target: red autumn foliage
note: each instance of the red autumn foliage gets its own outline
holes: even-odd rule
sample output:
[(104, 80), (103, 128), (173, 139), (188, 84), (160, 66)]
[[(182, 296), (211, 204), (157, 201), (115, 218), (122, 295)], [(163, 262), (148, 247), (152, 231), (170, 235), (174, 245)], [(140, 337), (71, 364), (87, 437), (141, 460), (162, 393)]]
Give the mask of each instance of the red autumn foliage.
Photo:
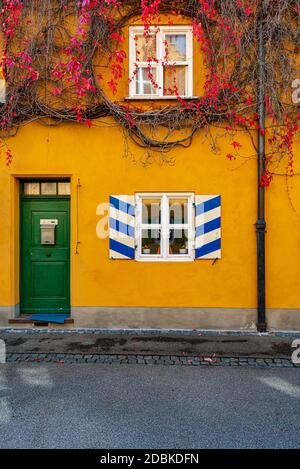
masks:
[[(278, 123), (279, 107), (271, 94), (265, 97), (265, 107), (269, 126), (265, 129), (259, 128), (257, 112), (257, 98), (255, 91), (245, 85), (245, 79), (242, 87), (230, 68), (223, 65), (229, 60), (241, 60), (241, 52), (247, 26), (255, 23), (258, 8), (270, 5), (263, 0), (233, 0), (229, 3), (236, 13), (234, 22), (217, 0), (199, 0), (194, 14), (190, 16), (194, 38), (202, 52), (206, 73), (203, 96), (194, 101), (187, 101), (179, 95), (178, 85), (175, 75), (172, 83), (165, 91), (177, 98), (177, 110), (176, 119), (193, 118), (193, 132), (222, 121), (228, 121), (223, 126), (226, 135), (231, 138), (235, 156), (230, 153), (226, 154), (227, 159), (234, 161), (242, 147), (236, 136), (236, 129), (241, 128), (250, 133), (258, 131), (265, 136), (269, 149), (266, 165), (271, 165), (273, 160), (287, 156), (287, 174), (293, 174), (294, 160), (293, 150), (295, 138), (299, 130), (299, 117), (282, 106), (280, 126)], [(74, 91), (76, 99), (73, 106), (68, 109), (68, 117), (91, 128), (93, 115), (88, 113), (88, 103), (97, 101), (101, 95), (92, 71), (92, 64), (87, 49), (87, 43), (95, 49), (101, 49), (102, 43), (99, 37), (90, 37), (91, 25), (103, 24), (102, 32), (110, 47), (107, 53), (109, 76), (98, 73), (96, 79), (104, 81), (113, 95), (117, 94), (120, 80), (124, 80), (128, 59), (124, 47), (124, 35), (118, 19), (131, 2), (116, 0), (74, 0), (73, 5), (78, 10), (78, 25), (76, 31), (71, 36), (61, 55), (47, 65), (47, 75), (51, 80), (51, 88), (56, 100), (63, 99), (65, 89)], [(26, 94), (30, 97), (35, 85), (41, 77), (30, 39), (22, 38), (20, 50), (14, 51), (13, 45), (22, 21), (26, 20), (30, 29), (30, 20), (26, 14), (27, 2), (20, 0), (2, 0), (2, 8), (0, 12), (0, 23), (5, 42), (2, 64), (3, 71), (9, 82), (13, 75), (18, 77), (18, 84), (8, 96), (7, 101), (2, 110), (0, 124), (3, 131), (7, 131), (19, 122), (18, 103)], [(145, 38), (152, 27), (159, 29), (161, 22), (161, 13), (167, 14), (168, 24), (174, 24), (183, 17), (187, 2), (169, 2), (169, 9), (166, 0), (140, 0), (137, 9), (143, 25)], [(145, 146), (151, 146), (153, 140), (146, 138), (139, 124), (143, 111), (135, 107), (121, 105), (117, 108), (115, 103), (111, 103), (108, 114), (114, 115), (118, 121), (124, 124), (129, 132), (139, 132), (140, 139)], [(299, 4), (293, 0), (282, 0), (280, 7), (281, 11), (285, 8), (299, 16)], [(147, 75), (155, 90), (159, 88), (150, 65), (159, 61), (156, 57), (148, 57)], [(213, 44), (213, 34), (208, 34), (206, 24), (216, 31), (222, 53)], [(268, 187), (272, 179), (272, 175), (268, 168), (260, 184)], [(37, 53), (47, 55), (47, 48), (41, 45)], [(72, 0), (66, 4), (61, 5), (62, 11), (72, 7)], [(167, 145), (162, 141), (161, 148), (172, 148), (172, 143)], [(11, 152), (7, 153), (7, 161), (11, 162)], [(274, 9), (280, 0), (273, 0)], [(169, 44), (165, 44), (167, 52)], [(238, 23), (244, 27), (238, 28)]]

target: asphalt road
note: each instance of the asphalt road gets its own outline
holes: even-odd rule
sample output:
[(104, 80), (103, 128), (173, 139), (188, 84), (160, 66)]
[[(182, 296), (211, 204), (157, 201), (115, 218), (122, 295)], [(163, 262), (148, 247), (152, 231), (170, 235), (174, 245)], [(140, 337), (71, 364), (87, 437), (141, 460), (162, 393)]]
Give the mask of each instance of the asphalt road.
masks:
[(0, 448), (169, 448), (174, 449), (223, 448), (300, 448), (300, 369), (243, 369), (215, 367), (210, 368), (149, 365), (109, 365), (17, 364), (0, 365)]

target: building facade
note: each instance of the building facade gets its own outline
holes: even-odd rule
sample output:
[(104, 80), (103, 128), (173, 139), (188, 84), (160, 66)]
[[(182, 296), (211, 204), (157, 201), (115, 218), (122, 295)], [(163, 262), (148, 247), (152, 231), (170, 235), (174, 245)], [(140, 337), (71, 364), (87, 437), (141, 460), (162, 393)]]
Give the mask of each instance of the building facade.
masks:
[[(132, 328), (229, 329), (255, 330), (257, 319), (257, 246), (255, 225), (257, 218), (257, 157), (232, 160), (225, 157), (232, 149), (230, 139), (218, 140), (218, 152), (214, 151), (204, 131), (196, 134), (189, 148), (176, 147), (166, 155), (155, 152), (149, 154), (132, 141), (126, 139), (119, 125), (108, 116), (90, 127), (74, 123), (65, 123), (58, 126), (47, 125), (43, 122), (33, 122), (21, 127), (8, 141), (14, 158), (8, 167), (0, 159), (0, 326), (7, 326), (10, 320), (21, 315), (42, 312), (70, 314), (76, 327)], [(267, 321), (269, 330), (300, 330), (300, 179), (277, 176), (266, 192), (266, 285)], [(189, 99), (201, 94), (204, 75), (201, 54), (195, 52), (189, 21), (174, 27), (166, 26), (160, 30), (161, 38), (156, 51), (168, 36), (181, 69), (177, 69), (180, 94)], [(134, 81), (123, 80), (114, 99), (125, 103), (138, 101), (144, 106), (163, 106), (173, 98), (153, 89), (142, 64)], [(125, 44), (128, 57), (128, 75), (136, 57), (130, 34), (138, 35), (140, 25), (137, 20), (135, 29), (128, 27)], [(245, 132), (239, 138), (245, 155), (254, 155), (251, 140)], [(155, 71), (158, 81), (162, 71), (158, 67)]]

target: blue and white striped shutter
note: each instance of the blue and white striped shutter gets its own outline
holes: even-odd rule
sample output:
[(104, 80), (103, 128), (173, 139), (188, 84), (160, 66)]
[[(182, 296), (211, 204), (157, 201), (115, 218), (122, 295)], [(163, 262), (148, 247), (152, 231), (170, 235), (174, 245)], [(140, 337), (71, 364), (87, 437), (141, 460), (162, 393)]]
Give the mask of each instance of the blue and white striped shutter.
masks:
[(128, 195), (110, 195), (109, 231), (110, 257), (112, 259), (135, 259), (135, 197)]
[(196, 213), (195, 220), (195, 259), (216, 259), (221, 258), (221, 195), (197, 195), (195, 198), (195, 209)]

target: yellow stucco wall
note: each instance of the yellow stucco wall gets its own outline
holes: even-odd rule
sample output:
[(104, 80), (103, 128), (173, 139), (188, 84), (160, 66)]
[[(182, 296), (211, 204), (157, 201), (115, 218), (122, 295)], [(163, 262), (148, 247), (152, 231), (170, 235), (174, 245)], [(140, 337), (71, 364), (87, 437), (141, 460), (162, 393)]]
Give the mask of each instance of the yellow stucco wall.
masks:
[[(280, 176), (276, 176), (266, 194), (267, 241), (266, 250), (267, 259), (266, 270), (266, 287), (268, 294), (267, 306), (271, 308), (300, 308), (300, 194), (300, 185), (299, 162), (297, 162), (295, 169), (296, 175), (290, 178)], [(296, 156), (299, 155), (300, 149), (298, 145), (295, 151)], [(281, 169), (285, 174), (285, 165), (282, 165)]]
[[(189, 149), (175, 148), (170, 155), (172, 163), (161, 162), (159, 154), (149, 166), (142, 165), (146, 151), (130, 142), (129, 147), (133, 157), (124, 158), (124, 137), (120, 128), (112, 120), (106, 119), (90, 129), (83, 125), (66, 124), (56, 127), (47, 127), (38, 123), (31, 123), (21, 128), (8, 142), (13, 154), (12, 164), (7, 168), (3, 156), (0, 160), (0, 307), (13, 306), (19, 303), (19, 180), (26, 177), (70, 177), (72, 182), (71, 205), (71, 307), (106, 306), (229, 308), (256, 309), (256, 241), (255, 224), (257, 216), (257, 163), (255, 157), (229, 161), (225, 156), (232, 148), (229, 141), (218, 140), (220, 148), (217, 154), (213, 153), (204, 133), (197, 133)], [(99, 204), (108, 203), (110, 194), (132, 194), (145, 191), (162, 192), (194, 192), (198, 194), (220, 194), (222, 198), (222, 259), (213, 264), (212, 260), (198, 260), (194, 262), (150, 263), (109, 260), (109, 239), (99, 239), (96, 229), (101, 217), (98, 211)], [(266, 193), (267, 247), (267, 308), (300, 309), (300, 177), (289, 178), (277, 176)], [(202, 54), (196, 53), (194, 64), (195, 95), (201, 95), (204, 77)], [(243, 144), (242, 155), (251, 155), (255, 153), (249, 138), (242, 134), (237, 139)], [(114, 99), (121, 101), (129, 93), (126, 76)], [(79, 207), (77, 212), (77, 183), (79, 178), (82, 186), (78, 189)], [(77, 230), (77, 219), (80, 245), (76, 254)], [(284, 165), (277, 171), (286, 171)]]
[[(256, 160), (252, 159), (243, 164), (242, 160), (228, 161), (224, 156), (228, 149), (225, 144), (218, 155), (213, 154), (203, 135), (198, 135), (189, 150), (175, 149), (172, 154), (174, 158), (173, 165), (155, 161), (146, 168), (139, 161), (143, 156), (143, 150), (130, 144), (136, 160), (123, 157), (124, 143), (121, 131), (116, 126), (90, 129), (77, 125), (65, 125), (55, 128), (48, 128), (36, 123), (24, 127), (10, 142), (14, 157), (11, 166), (7, 167), (1, 161), (0, 182), (0, 210), (2, 228), (0, 232), (0, 306), (7, 306), (19, 303), (18, 272), (18, 178), (29, 176), (70, 176), (72, 179), (71, 306), (126, 306), (256, 308), (256, 240), (255, 229), (257, 196), (256, 191)], [(140, 191), (190, 191), (200, 194), (222, 194), (222, 258), (213, 265), (211, 259), (184, 263), (142, 263), (134, 261), (109, 261), (108, 239), (98, 239), (95, 228), (102, 216), (96, 214), (98, 204), (108, 201), (110, 194), (133, 194)], [(296, 176), (290, 184), (290, 195), (295, 204), (293, 209), (287, 192), (286, 179), (278, 176), (267, 193), (267, 307), (272, 308), (300, 308), (300, 280), (299, 276), (300, 256), (300, 216), (294, 211), (300, 208), (300, 185)], [(79, 253), (75, 255), (77, 210), (76, 203), (76, 188), (78, 177), (82, 186), (79, 190)], [(249, 142), (241, 137), (245, 154), (253, 153)]]

